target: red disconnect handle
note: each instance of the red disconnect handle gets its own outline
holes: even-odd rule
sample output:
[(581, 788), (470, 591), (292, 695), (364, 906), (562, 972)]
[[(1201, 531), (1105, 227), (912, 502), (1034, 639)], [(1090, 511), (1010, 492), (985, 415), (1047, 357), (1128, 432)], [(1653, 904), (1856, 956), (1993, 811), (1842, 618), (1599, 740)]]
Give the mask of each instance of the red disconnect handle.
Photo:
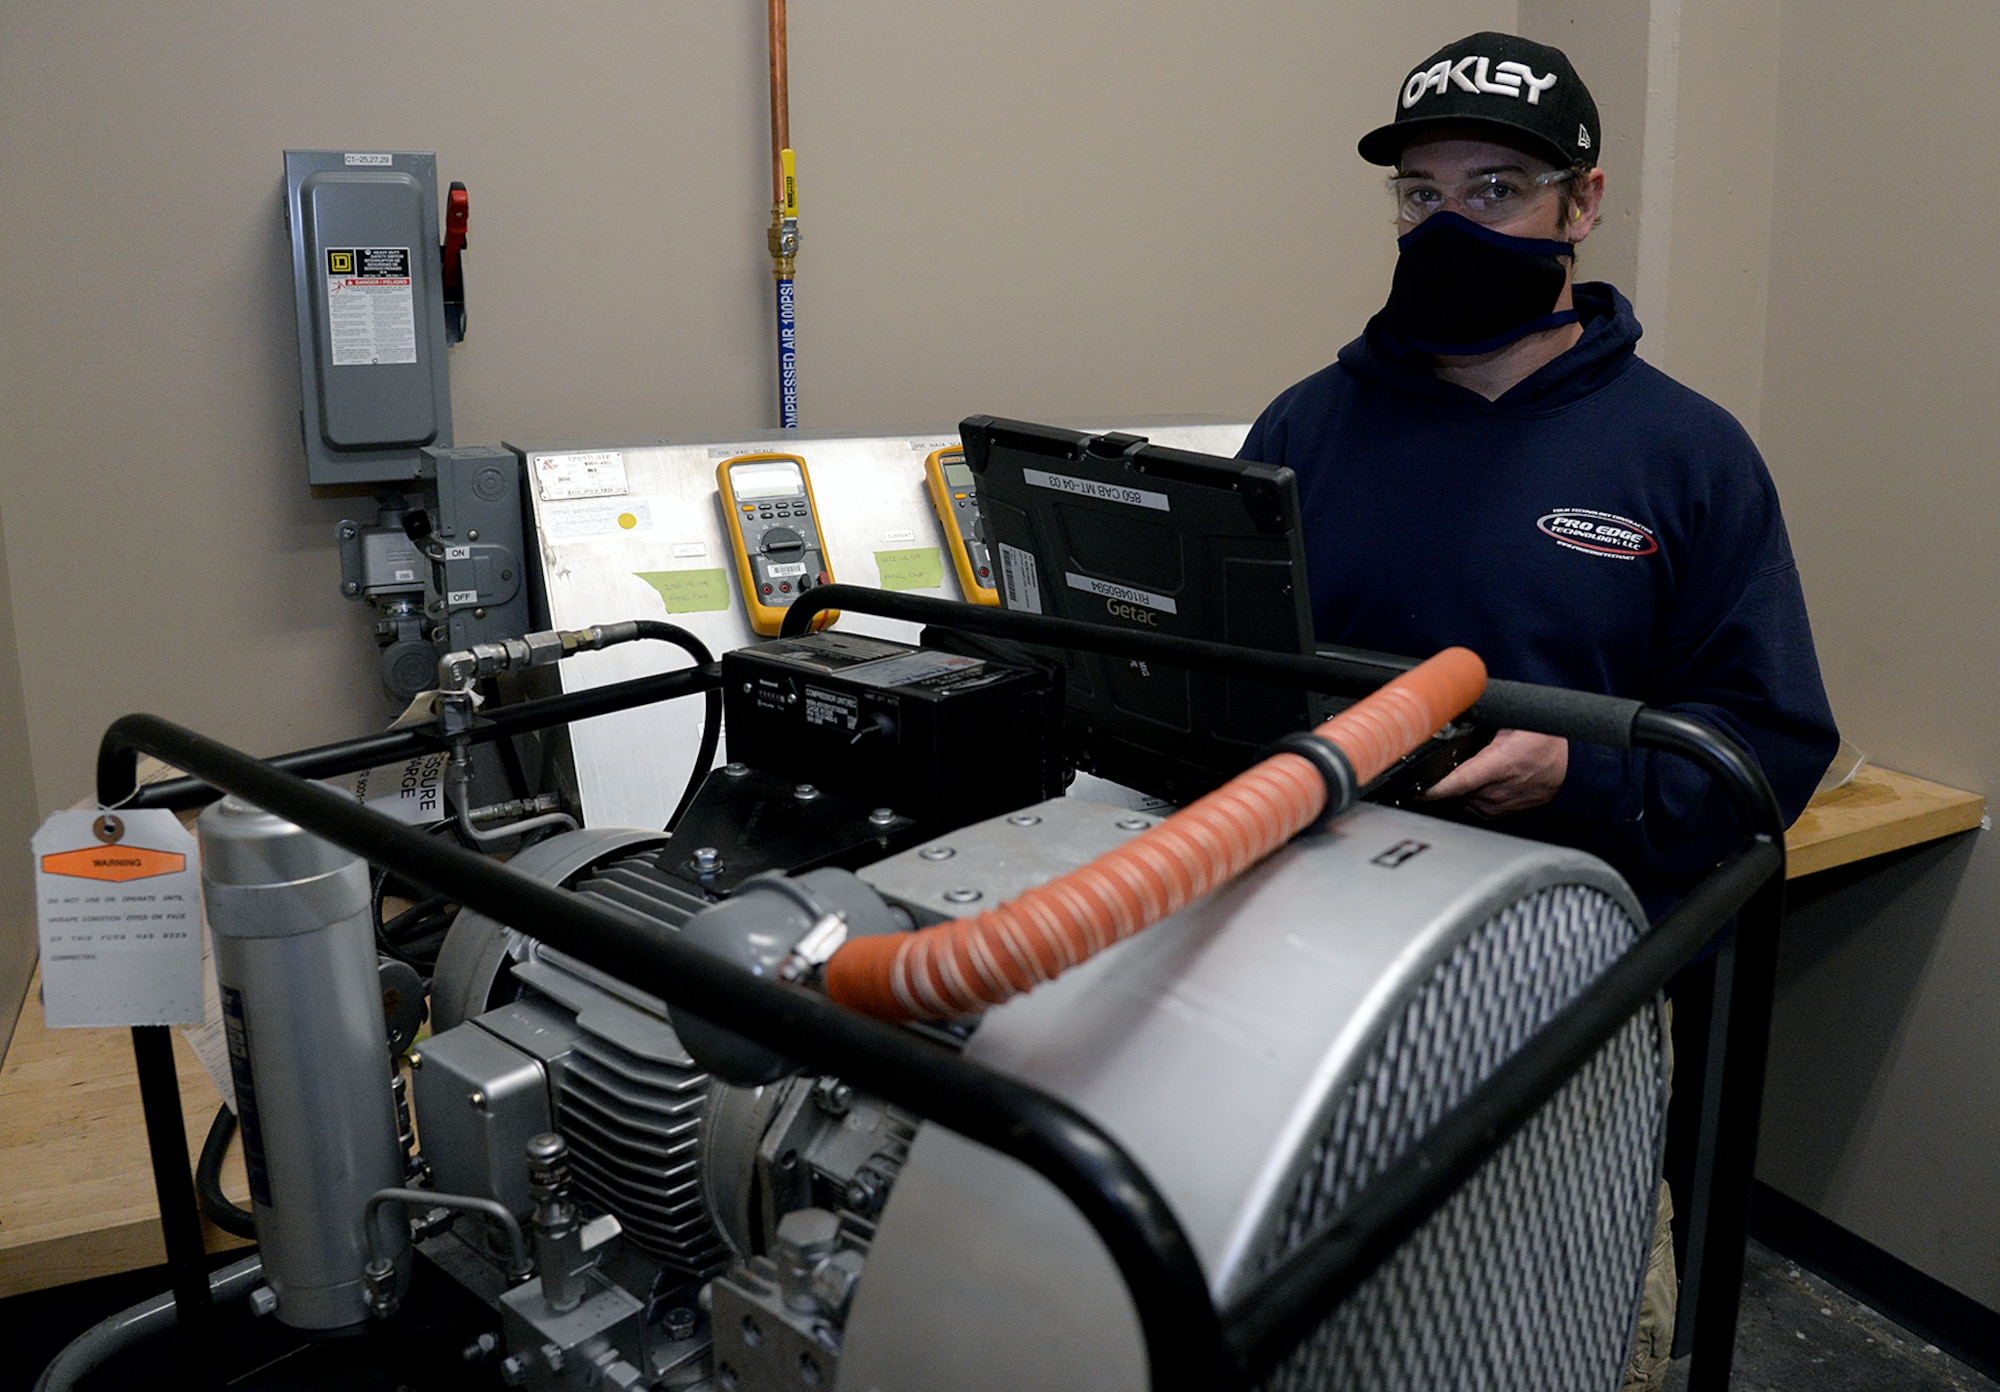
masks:
[[(1272, 755), (1165, 821), (1093, 861), (985, 913), (909, 933), (856, 937), (841, 947), (826, 964), (825, 986), (833, 1000), (859, 1012), (895, 1021), (968, 1016), (1026, 991), (1227, 883), (1317, 820), (1327, 803), (1327, 784), (1316, 767), (1303, 755), (1286, 752)], [(1485, 690), (1486, 669), (1475, 653), (1456, 647), (1441, 653), (1351, 706), (1314, 732), (1340, 748), (1353, 767), (1358, 785), (1371, 780), (1471, 706)]]
[(466, 246), (469, 217), (469, 196), (464, 183), (454, 182), (449, 186), (445, 215), (445, 239), (442, 249), (443, 285), (447, 298), (458, 298), (456, 293), (462, 289), (462, 269), (460, 254)]

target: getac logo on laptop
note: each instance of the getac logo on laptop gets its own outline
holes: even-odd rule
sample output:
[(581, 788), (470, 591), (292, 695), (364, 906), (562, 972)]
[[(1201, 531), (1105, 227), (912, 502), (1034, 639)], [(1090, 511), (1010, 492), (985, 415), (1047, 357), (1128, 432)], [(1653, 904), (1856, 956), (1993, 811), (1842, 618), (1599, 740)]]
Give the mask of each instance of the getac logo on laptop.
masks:
[(1440, 61), (1428, 69), (1411, 74), (1402, 93), (1402, 108), (1411, 108), (1431, 90), (1444, 95), (1452, 84), (1468, 92), (1504, 95), (1519, 99), (1525, 93), (1529, 105), (1538, 105), (1542, 94), (1557, 83), (1557, 74), (1551, 73), (1538, 77), (1527, 64), (1511, 60), (1492, 65), (1489, 57), (1467, 56), (1454, 61)]

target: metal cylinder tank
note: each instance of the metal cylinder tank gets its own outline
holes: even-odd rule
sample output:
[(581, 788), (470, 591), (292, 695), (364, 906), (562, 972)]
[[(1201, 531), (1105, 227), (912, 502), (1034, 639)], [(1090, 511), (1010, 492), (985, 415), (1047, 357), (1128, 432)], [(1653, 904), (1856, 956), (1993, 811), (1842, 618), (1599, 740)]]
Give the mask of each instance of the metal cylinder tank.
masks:
[[(362, 1272), (369, 1257), (362, 1219), (369, 1194), (402, 1183), (403, 1171), (370, 911), (370, 876), (363, 860), (233, 796), (208, 808), (198, 820), (206, 915), (210, 925), (258, 1238), (280, 1320), (296, 1328), (326, 1331), (360, 1323), (370, 1314)], [(408, 1236), (397, 1224), (386, 1253), (400, 1257)]]

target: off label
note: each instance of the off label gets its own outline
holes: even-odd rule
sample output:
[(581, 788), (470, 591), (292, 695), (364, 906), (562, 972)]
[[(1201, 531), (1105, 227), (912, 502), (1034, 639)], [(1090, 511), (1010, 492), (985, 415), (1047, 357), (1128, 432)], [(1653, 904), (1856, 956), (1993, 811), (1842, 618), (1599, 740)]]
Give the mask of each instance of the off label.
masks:
[(406, 247), (357, 247), (326, 250), (327, 320), (332, 366), (415, 364), (417, 360), (411, 250)]

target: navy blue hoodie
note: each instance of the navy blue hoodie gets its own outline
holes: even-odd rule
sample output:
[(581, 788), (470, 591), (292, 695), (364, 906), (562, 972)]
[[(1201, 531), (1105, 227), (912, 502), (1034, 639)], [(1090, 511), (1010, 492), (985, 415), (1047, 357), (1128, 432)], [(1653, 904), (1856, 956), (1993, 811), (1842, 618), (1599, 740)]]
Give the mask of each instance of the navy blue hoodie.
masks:
[[(1456, 643), (1481, 654), (1493, 676), (1638, 699), (1711, 722), (1755, 753), (1789, 820), (1800, 812), (1839, 744), (1773, 482), (1749, 436), (1728, 412), (1643, 362), (1634, 351), (1641, 331), (1628, 302), (1608, 284), (1577, 285), (1582, 340), (1495, 401), (1435, 377), (1428, 357), (1405, 348), (1376, 321), (1329, 366), (1280, 395), (1252, 426), (1240, 456), (1293, 469), (1300, 483), (1316, 632), (1322, 641), (1419, 657)], [(1740, 838), (1727, 801), (1694, 766), (1674, 757), (1571, 744), (1566, 779), (1551, 805), (1503, 822), (1508, 829), (1593, 850), (1620, 868), (1655, 913)]]

